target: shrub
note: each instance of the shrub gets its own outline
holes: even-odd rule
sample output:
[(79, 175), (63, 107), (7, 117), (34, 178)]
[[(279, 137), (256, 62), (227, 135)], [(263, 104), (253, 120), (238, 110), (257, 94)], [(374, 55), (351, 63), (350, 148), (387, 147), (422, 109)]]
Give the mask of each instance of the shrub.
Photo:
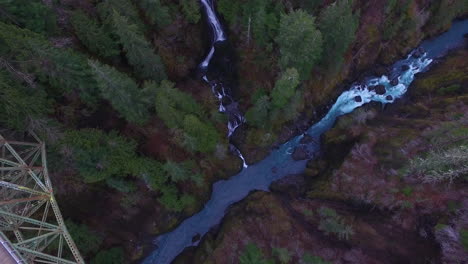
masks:
[(99, 248), (102, 243), (102, 238), (93, 232), (84, 224), (77, 224), (70, 220), (66, 220), (65, 224), (71, 236), (82, 254), (87, 255), (96, 252)]
[(322, 53), (322, 35), (315, 25), (315, 18), (302, 10), (298, 10), (286, 15), (281, 15), (279, 34), (276, 40), (280, 49), (280, 65), (282, 69), (292, 68), (296, 68), (299, 73), (301, 80), (305, 80), (309, 78), (310, 73), (314, 65), (321, 59)]
[(468, 231), (467, 229), (464, 229), (460, 230), (460, 240), (462, 245), (467, 252), (468, 250)]
[(285, 248), (273, 248), (272, 252), (274, 256), (278, 259), (281, 264), (289, 264), (292, 259), (291, 253)]
[(167, 187), (161, 190), (163, 194), (158, 200), (168, 209), (172, 211), (179, 212), (183, 211), (185, 208), (193, 206), (196, 202), (195, 198), (191, 195), (185, 194), (180, 195), (178, 192), (176, 187), (172, 186), (165, 186)]
[(275, 263), (271, 260), (268, 260), (264, 258), (263, 254), (259, 247), (252, 243), (248, 243), (241, 254), (239, 258), (239, 263), (242, 264), (271, 264)]
[(335, 234), (340, 240), (344, 239), (348, 240), (350, 236), (354, 234), (354, 232), (351, 226), (345, 224), (343, 217), (337, 214), (335, 210), (325, 207), (321, 207), (318, 211), (320, 218), (320, 223), (318, 229), (322, 231), (327, 235), (331, 233)]
[(445, 181), (452, 183), (455, 179), (468, 173), (468, 146), (462, 145), (443, 150), (432, 151), (425, 157), (417, 157), (410, 162), (410, 170), (415, 173), (421, 176), (422, 181), (428, 183), (437, 183)]
[(322, 258), (318, 256), (314, 256), (307, 253), (305, 253), (302, 257), (301, 261), (299, 262), (302, 264), (331, 264), (331, 262), (326, 261)]
[(124, 262), (124, 253), (121, 247), (115, 247), (108, 250), (105, 250), (98, 252), (94, 259), (91, 260), (91, 264), (123, 264)]

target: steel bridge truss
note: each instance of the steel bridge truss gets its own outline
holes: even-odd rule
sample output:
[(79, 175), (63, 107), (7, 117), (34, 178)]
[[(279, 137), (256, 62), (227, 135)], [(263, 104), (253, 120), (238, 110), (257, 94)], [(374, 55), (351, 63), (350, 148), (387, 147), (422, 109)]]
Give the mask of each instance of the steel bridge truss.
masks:
[(30, 133), (35, 142), (8, 141), (0, 134), (0, 236), (8, 241), (24, 263), (85, 264), (65, 225), (60, 211), (53, 194), (53, 187), (48, 175), (45, 146), (34, 133)]

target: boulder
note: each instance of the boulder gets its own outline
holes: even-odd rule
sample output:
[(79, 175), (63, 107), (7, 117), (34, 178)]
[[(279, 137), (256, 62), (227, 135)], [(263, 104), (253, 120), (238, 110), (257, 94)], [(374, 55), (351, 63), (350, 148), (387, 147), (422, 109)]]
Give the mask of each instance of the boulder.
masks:
[(399, 84), (398, 78), (393, 78), (395, 79), (391, 80), (390, 84), (393, 86), (395, 86)]
[(404, 64), (404, 65), (401, 66), (401, 70), (404, 71), (408, 71), (410, 69), (409, 65)]
[(301, 160), (305, 160), (310, 158), (310, 156), (305, 147), (296, 147), (292, 155), (292, 158), (297, 161)]
[(424, 53), (426, 51), (422, 48), (421, 47), (417, 48), (413, 53), (412, 56), (416, 58), (420, 58)]
[(390, 101), (394, 100), (393, 99), (392, 95), (387, 95), (386, 98), (386, 100)]
[(307, 144), (311, 143), (315, 141), (310, 135), (306, 134), (305, 134), (303, 138), (301, 139), (299, 143), (302, 144)]
[(200, 240), (201, 236), (201, 235), (197, 233), (196, 235), (192, 237), (192, 243), (194, 243)]
[(382, 95), (386, 93), (386, 90), (384, 85), (379, 85), (375, 86), (371, 86), (369, 89), (372, 91), (375, 91), (377, 94)]
[(354, 98), (356, 102), (362, 102), (362, 100), (361, 96), (357, 96)]

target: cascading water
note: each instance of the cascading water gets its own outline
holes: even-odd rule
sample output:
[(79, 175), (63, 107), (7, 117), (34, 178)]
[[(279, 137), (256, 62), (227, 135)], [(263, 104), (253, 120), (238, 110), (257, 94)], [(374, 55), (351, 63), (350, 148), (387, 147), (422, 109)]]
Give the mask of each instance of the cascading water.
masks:
[[(215, 12), (213, 0), (201, 0), (201, 3), (206, 14), (207, 21), (210, 26), (212, 35), (211, 46), (209, 53), (200, 65), (201, 70), (205, 72), (203, 78), (211, 87), (213, 94), (219, 99), (219, 111), (228, 114), (228, 138), (230, 139), (234, 132), (245, 120), (242, 114), (238, 109), (238, 103), (232, 98), (232, 94), (229, 88), (224, 84), (222, 80), (216, 79), (210, 80), (207, 75), (211, 61), (216, 52), (216, 46), (223, 42), (227, 41), (227, 39), (220, 22)], [(243, 162), (243, 167), (246, 168), (248, 167), (244, 158), (240, 151), (234, 144), (230, 143), (230, 150), (235, 153)]]
[(421, 47), (410, 53), (407, 58), (395, 63), (389, 74), (378, 77), (367, 78), (362, 83), (354, 85), (348, 90), (341, 94), (324, 118), (307, 130), (306, 133), (314, 139), (311, 143), (300, 142), (304, 135), (297, 136), (284, 144), (270, 154), (263, 160), (244, 169), (238, 174), (233, 176), (229, 179), (219, 181), (214, 184), (211, 198), (200, 212), (185, 220), (174, 230), (158, 237), (155, 242), (158, 248), (143, 262), (149, 264), (168, 264), (187, 247), (198, 245), (200, 240), (194, 240), (193, 237), (201, 237), (208, 232), (211, 228), (220, 223), (230, 205), (241, 200), (254, 190), (261, 190), (268, 191), (269, 185), (274, 181), (287, 175), (302, 173), (306, 167), (307, 160), (295, 161), (291, 155), (295, 147), (304, 147), (310, 153), (317, 153), (320, 147), (317, 143), (321, 135), (332, 127), (338, 117), (351, 112), (361, 106), (372, 101), (384, 103), (391, 103), (396, 99), (403, 96), (417, 73), (427, 70), (434, 59), (444, 55), (449, 50), (463, 42), (463, 35), (468, 33), (468, 20), (454, 23), (450, 30), (436, 39), (423, 42)]

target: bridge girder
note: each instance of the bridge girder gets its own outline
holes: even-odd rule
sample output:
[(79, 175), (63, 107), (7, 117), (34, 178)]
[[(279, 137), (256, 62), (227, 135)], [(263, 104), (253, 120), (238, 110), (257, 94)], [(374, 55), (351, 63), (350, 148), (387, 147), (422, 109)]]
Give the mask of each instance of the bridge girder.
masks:
[(85, 264), (76, 245), (68, 232), (53, 193), (53, 188), (48, 174), (45, 145), (35, 134), (31, 133), (36, 142), (8, 141), (0, 134), (0, 235), (2, 239), (8, 241), (14, 252), (27, 263)]

